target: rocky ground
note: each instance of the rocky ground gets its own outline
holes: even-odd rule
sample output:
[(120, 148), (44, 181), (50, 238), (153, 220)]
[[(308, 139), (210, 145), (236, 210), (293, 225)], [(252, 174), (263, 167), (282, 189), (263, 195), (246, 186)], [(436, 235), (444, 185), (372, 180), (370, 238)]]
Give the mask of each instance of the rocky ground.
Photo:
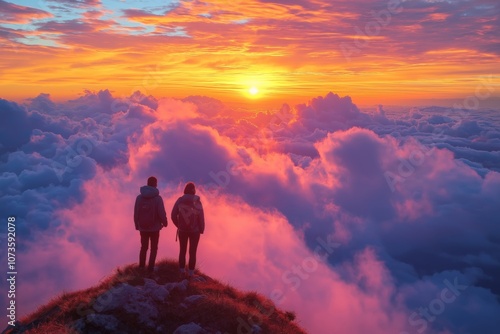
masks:
[(158, 265), (154, 273), (150, 274), (140, 271), (135, 264), (121, 269), (97, 286), (85, 290), (67, 294), (58, 297), (18, 323), (15, 328), (7, 328), (5, 333), (149, 333), (200, 334), (221, 334), (242, 333), (246, 334), (269, 333), (306, 333), (294, 322), (295, 316), (292, 312), (284, 312), (277, 309), (271, 301), (254, 292), (245, 293), (217, 281), (199, 272), (192, 278), (180, 277), (176, 263), (172, 261), (161, 261)]

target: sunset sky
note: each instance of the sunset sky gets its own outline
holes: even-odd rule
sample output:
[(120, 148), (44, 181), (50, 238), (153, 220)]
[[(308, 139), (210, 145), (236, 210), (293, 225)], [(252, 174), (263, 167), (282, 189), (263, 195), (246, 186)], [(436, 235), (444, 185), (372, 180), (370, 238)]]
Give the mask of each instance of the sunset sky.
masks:
[[(0, 1), (0, 220), (16, 217), (18, 276), (18, 314), (20, 318), (63, 292), (91, 287), (121, 266), (137, 263), (140, 241), (133, 224), (133, 204), (141, 186), (154, 174), (168, 214), (187, 181), (195, 182), (205, 210), (206, 230), (200, 241), (197, 267), (208, 275), (243, 290), (258, 291), (284, 310), (296, 312), (298, 323), (311, 334), (445, 334), (468, 333), (497, 334), (500, 305), (500, 6), (499, 0), (322, 1), (318, 0), (164, 1), (66, 0)], [(172, 223), (161, 232), (158, 257), (176, 259), (178, 250)], [(6, 228), (0, 231), (0, 268), (7, 268)], [(0, 310), (8, 304), (6, 280), (0, 282)], [(0, 331), (8, 319), (1, 313)]]
[[(76, 1), (37, 0), (0, 1), (0, 17), (1, 69), (0, 86), (3, 96), (18, 100), (49, 92), (54, 99), (67, 99), (88, 90), (94, 91), (109, 87), (118, 95), (127, 96), (138, 89), (146, 95), (184, 97), (190, 95), (208, 95), (236, 105), (250, 102), (275, 108), (285, 101), (294, 104), (331, 91), (344, 95), (348, 94), (360, 104), (428, 104), (431, 99), (437, 104), (449, 103), (448, 99), (461, 99), (473, 93), (484, 76), (494, 75), (494, 82), (500, 83), (498, 66), (500, 59), (499, 11), (496, 0), (454, 1), (392, 0), (382, 1), (360, 0), (323, 1), (319, 0), (159, 1), (82, 0)], [(255, 86), (260, 92), (249, 97), (248, 90)]]

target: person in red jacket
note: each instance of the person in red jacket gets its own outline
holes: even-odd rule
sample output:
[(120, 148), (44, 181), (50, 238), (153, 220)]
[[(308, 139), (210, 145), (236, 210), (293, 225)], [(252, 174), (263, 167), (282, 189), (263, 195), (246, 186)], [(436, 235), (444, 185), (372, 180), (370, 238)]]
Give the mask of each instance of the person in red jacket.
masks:
[(190, 182), (185, 185), (184, 194), (181, 198), (180, 196), (174, 205), (171, 214), (171, 218), (174, 224), (178, 228), (179, 244), (180, 242), (179, 262), (180, 272), (181, 276), (185, 276), (186, 272), (185, 266), (186, 264), (186, 254), (188, 242), (189, 240), (189, 262), (188, 266), (189, 270), (189, 277), (193, 276), (196, 263), (196, 256), (198, 244), (200, 239), (200, 235), (204, 233), (205, 227), (204, 213), (202, 204), (199, 196), (195, 195), (196, 191), (194, 183)]
[(139, 267), (144, 270), (146, 261), (146, 255), (148, 248), (150, 242), (151, 244), (151, 249), (148, 266), (148, 271), (153, 273), (157, 254), (160, 229), (168, 225), (166, 213), (162, 197), (159, 194), (157, 187), (157, 179), (152, 176), (147, 179), (147, 185), (140, 188), (140, 195), (137, 196), (134, 209), (134, 221), (136, 230), (140, 230), (141, 242), (141, 247), (139, 257)]

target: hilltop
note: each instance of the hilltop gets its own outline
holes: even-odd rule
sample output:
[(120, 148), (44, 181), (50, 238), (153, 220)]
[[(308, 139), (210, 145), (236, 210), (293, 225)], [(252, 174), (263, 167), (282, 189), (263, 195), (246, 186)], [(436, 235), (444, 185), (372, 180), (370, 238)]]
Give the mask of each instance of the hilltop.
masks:
[(15, 328), (7, 329), (5, 333), (13, 334), (18, 333), (144, 333), (207, 334), (239, 334), (264, 333), (302, 334), (306, 333), (294, 322), (295, 316), (292, 312), (285, 312), (276, 308), (272, 301), (255, 292), (243, 292), (197, 271), (195, 277), (189, 280), (179, 278), (177, 263), (168, 259), (157, 263), (157, 269), (154, 274), (147, 274), (139, 270), (136, 264), (126, 266), (122, 268), (117, 268), (115, 273), (105, 279), (98, 285), (84, 290), (62, 294), (20, 321)]

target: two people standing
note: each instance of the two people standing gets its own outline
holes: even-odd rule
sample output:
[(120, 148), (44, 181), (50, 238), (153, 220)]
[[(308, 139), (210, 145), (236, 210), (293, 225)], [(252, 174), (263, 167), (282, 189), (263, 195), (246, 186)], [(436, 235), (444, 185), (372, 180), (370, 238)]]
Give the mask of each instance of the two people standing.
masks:
[[(147, 185), (140, 188), (140, 195), (137, 196), (134, 209), (134, 221), (136, 229), (140, 231), (141, 239), (141, 248), (139, 258), (139, 268), (145, 268), (147, 250), (150, 242), (151, 249), (148, 267), (148, 271), (153, 272), (157, 253), (159, 236), (159, 231), (168, 225), (164, 204), (157, 188), (157, 179), (153, 177), (148, 178)], [(189, 241), (189, 277), (193, 276), (196, 263), (196, 256), (200, 235), (204, 233), (205, 225), (203, 207), (199, 196), (196, 195), (196, 191), (194, 183), (190, 182), (185, 185), (184, 194), (175, 203), (171, 213), (171, 218), (174, 224), (178, 228), (177, 232), (180, 244), (179, 259), (179, 265), (181, 277), (186, 275), (186, 254)]]

